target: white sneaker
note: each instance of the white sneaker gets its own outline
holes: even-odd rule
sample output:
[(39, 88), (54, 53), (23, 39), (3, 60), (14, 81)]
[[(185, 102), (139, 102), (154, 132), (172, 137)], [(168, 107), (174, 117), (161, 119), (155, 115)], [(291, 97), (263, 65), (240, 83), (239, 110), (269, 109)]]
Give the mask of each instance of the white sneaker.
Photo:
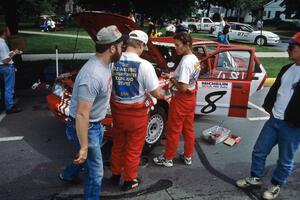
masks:
[(184, 164), (190, 166), (192, 163), (192, 157), (188, 157), (184, 156), (184, 153), (182, 153), (182, 155), (181, 153), (179, 157), (182, 162), (184, 162)]
[(278, 185), (272, 185), (265, 191), (264, 191), (262, 195), (263, 199), (270, 200), (276, 199), (278, 196), (280, 192), (280, 186)]
[(236, 185), (241, 188), (254, 187), (261, 187), (262, 185), (262, 180), (261, 182), (260, 178), (256, 177), (245, 177), (247, 178), (240, 179), (236, 181)]
[(173, 161), (171, 160), (166, 160), (163, 154), (157, 157), (154, 157), (153, 160), (156, 165), (158, 165), (168, 167), (172, 167), (173, 165)]

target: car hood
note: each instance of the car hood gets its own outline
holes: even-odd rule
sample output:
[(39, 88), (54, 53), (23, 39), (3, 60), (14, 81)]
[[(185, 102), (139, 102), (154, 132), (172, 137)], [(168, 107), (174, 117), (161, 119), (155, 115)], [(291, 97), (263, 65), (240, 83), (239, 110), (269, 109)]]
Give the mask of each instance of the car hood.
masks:
[[(137, 29), (141, 30), (141, 27), (130, 19), (124, 16), (116, 14), (96, 11), (84, 11), (86, 12), (77, 13), (72, 15), (74, 18), (79, 24), (79, 25), (85, 29), (92, 39), (94, 41), (96, 41), (96, 35), (98, 31), (102, 28), (106, 26), (112, 25), (116, 25), (122, 34), (129, 34), (132, 30), (136, 30)], [(164, 59), (156, 47), (152, 44), (151, 40), (149, 40), (147, 44), (148, 49), (149, 53), (154, 58), (157, 64), (161, 67), (166, 67), (166, 63)]]
[[(269, 31), (262, 31), (262, 35), (263, 35), (267, 37), (280, 37), (278, 35), (273, 33)], [(261, 31), (257, 30), (259, 31), (253, 31), (252, 33), (256, 35), (260, 35), (261, 33)]]

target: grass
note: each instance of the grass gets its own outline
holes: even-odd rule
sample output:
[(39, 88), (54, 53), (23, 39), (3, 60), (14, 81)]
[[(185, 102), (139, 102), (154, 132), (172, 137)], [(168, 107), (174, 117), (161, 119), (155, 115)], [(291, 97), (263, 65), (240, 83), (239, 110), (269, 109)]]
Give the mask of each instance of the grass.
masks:
[(60, 53), (70, 53), (77, 52), (79, 53), (94, 52), (94, 42), (90, 39), (86, 39), (78, 38), (77, 41), (76, 50), (74, 51), (75, 44), (76, 42), (76, 38), (62, 37), (53, 36), (45, 35), (47, 36), (39, 35), (22, 34), (22, 35), (26, 40), (27, 46), (27, 50), (25, 53), (31, 54), (31, 53), (35, 54), (40, 53), (55, 53), (55, 47), (57, 44)]
[(268, 78), (275, 78), (279, 72), (280, 70), (283, 66), (288, 64), (292, 62), (287, 58), (259, 58), (259, 59), (263, 65), (267, 72)]

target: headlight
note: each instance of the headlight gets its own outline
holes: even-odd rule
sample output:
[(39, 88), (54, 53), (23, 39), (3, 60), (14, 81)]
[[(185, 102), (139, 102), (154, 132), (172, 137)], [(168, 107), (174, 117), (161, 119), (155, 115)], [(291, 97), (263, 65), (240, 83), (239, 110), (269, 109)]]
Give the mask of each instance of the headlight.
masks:
[(54, 94), (59, 97), (62, 98), (65, 90), (65, 88), (63, 87), (64, 86), (58, 83), (55, 83), (53, 87), (53, 94)]

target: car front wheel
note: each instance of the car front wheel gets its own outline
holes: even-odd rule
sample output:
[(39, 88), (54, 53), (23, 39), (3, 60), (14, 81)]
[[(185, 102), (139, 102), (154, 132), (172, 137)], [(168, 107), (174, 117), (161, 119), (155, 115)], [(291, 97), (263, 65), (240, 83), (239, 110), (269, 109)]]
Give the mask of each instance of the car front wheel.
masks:
[(258, 36), (255, 40), (255, 43), (258, 45), (262, 45), (262, 46), (267, 44), (267, 39), (266, 38), (262, 36)]
[(163, 107), (157, 107), (152, 111), (151, 110), (150, 115), (148, 123), (146, 139), (144, 147), (143, 152), (147, 153), (151, 152), (151, 151), (165, 133), (166, 125), (166, 113)]

